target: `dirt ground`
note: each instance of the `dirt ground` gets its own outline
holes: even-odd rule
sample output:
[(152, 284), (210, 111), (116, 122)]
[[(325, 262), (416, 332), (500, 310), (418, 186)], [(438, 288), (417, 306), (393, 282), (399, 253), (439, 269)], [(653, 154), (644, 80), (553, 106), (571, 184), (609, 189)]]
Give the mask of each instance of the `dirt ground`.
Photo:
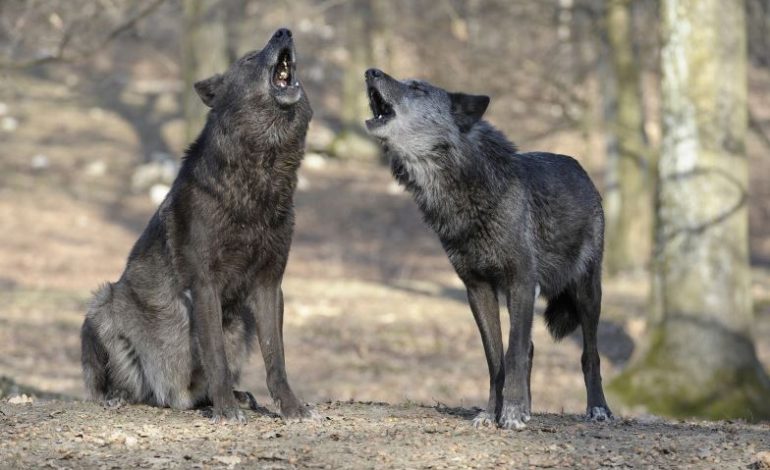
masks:
[(83, 402), (67, 403), (57, 401), (24, 405), (0, 405), (2, 424), (0, 428), (0, 468), (254, 468), (483, 468), (762, 468), (770, 463), (770, 454), (761, 452), (770, 445), (767, 426), (736, 423), (673, 422), (656, 419), (619, 419), (609, 424), (589, 424), (570, 414), (536, 414), (525, 432), (505, 431), (490, 427), (475, 429), (470, 424), (474, 410), (410, 404), (395, 405), (373, 402), (334, 402), (317, 405), (321, 418), (312, 422), (287, 423), (270, 416), (253, 416), (246, 426), (211, 426), (195, 412), (180, 412), (136, 406), (113, 411)]
[[(296, 236), (284, 284), (286, 300), (285, 332), (289, 380), (301, 398), (315, 405), (322, 418), (316, 422), (285, 423), (271, 416), (251, 414), (247, 426), (213, 426), (196, 413), (131, 406), (111, 411), (82, 401), (78, 330), (91, 292), (99, 283), (119, 277), (128, 251), (154, 209), (146, 193), (133, 193), (128, 183), (141, 146), (140, 134), (115, 112), (79, 99), (66, 88), (31, 81), (23, 83), (23, 95), (6, 86), (4, 98), (21, 125), (11, 134), (0, 134), (0, 375), (12, 378), (22, 391), (37, 396), (31, 403), (9, 403), (7, 390), (0, 386), (0, 468), (50, 467), (55, 468), (179, 467), (350, 468), (544, 467), (741, 468), (770, 461), (770, 424), (686, 422), (659, 419), (609, 400), (619, 419), (609, 424), (586, 424), (576, 416), (585, 409), (579, 335), (554, 344), (538, 318), (534, 331), (536, 351), (532, 377), (533, 407), (537, 414), (524, 432), (472, 428), (473, 407), (484, 405), (488, 378), (481, 343), (462, 289), (434, 235), (423, 225), (411, 199), (393, 184), (386, 168), (377, 164), (336, 162), (314, 157), (305, 162), (298, 199)], [(600, 338), (604, 380), (611, 380), (629, 361), (643, 336), (648, 285), (644, 274), (606, 281)], [(754, 284), (757, 351), (766, 368), (770, 363), (770, 264), (770, 242), (753, 231)], [(270, 408), (261, 359), (257, 351), (240, 385)], [(753, 200), (752, 220), (763, 220), (767, 202)], [(758, 157), (752, 174), (770, 175), (766, 161)]]

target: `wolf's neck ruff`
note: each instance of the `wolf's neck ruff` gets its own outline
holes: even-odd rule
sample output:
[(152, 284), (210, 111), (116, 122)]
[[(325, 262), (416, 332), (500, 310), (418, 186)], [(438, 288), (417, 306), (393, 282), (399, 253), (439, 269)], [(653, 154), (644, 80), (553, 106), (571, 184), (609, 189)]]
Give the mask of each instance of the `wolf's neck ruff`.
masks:
[(260, 221), (270, 225), (290, 215), (297, 181), (297, 172), (303, 157), (303, 137), (298, 139), (297, 145), (287, 145), (283, 147), (270, 146), (262, 144), (254, 146), (233, 135), (213, 137), (204, 132), (189, 149), (181, 171), (190, 175), (190, 179), (217, 201), (221, 210), (230, 214), (240, 220), (255, 222)]
[(458, 211), (477, 213), (486, 210), (489, 201), (498, 201), (506, 191), (510, 191), (515, 183), (514, 171), (516, 147), (491, 125), (481, 120), (467, 133), (433, 146), (428, 152), (418, 155), (391, 145), (386, 145), (386, 151), (391, 163), (391, 170), (396, 180), (409, 191), (420, 208), (427, 223), (441, 236), (452, 237), (467, 235), (469, 230), (484, 229), (475, 222), (472, 227), (462, 223), (463, 218), (457, 217)]
[[(297, 150), (302, 154), (308, 125), (313, 113), (307, 101), (302, 100), (290, 107), (276, 106), (270, 102), (271, 98), (261, 98), (239, 108), (223, 111), (211, 110), (207, 118), (206, 127), (201, 133), (209, 132), (213, 141), (213, 149), (232, 155), (228, 150), (234, 146), (243, 147), (257, 158), (261, 153), (279, 149)], [(269, 110), (264, 112), (255, 112), (253, 108)]]

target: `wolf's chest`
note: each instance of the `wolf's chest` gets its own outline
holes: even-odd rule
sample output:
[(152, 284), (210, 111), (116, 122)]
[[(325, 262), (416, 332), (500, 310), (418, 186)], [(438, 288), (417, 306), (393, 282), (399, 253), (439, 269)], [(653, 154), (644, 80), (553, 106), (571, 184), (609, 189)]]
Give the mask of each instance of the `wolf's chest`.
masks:
[(277, 257), (284, 257), (289, 248), (291, 233), (290, 228), (281, 226), (277, 227), (272, 227), (262, 223), (245, 221), (241, 223), (232, 224), (222, 233), (212, 241), (214, 245), (211, 249), (211, 269), (215, 272), (225, 272), (232, 271), (236, 274), (255, 266), (259, 266)]
[(469, 275), (487, 277), (500, 274), (504, 271), (505, 266), (511, 255), (510, 250), (503, 239), (486, 237), (481, 234), (471, 234), (447, 242), (441, 241), (451, 263), (458, 274), (462, 276)]

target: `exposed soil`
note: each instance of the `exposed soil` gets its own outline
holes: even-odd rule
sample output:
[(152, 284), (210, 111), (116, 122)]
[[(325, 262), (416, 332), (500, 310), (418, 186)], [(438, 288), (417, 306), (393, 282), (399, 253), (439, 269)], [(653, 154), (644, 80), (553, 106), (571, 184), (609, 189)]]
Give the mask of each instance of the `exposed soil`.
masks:
[(380, 403), (342, 402), (326, 403), (316, 406), (322, 417), (318, 421), (286, 423), (277, 418), (252, 415), (247, 425), (210, 425), (195, 412), (180, 412), (137, 406), (108, 411), (94, 404), (55, 402), (1, 406), (0, 449), (4, 467), (26, 468), (44, 466), (54, 468), (248, 468), (531, 468), (758, 468), (770, 462), (761, 450), (770, 447), (770, 435), (766, 426), (737, 423), (675, 422), (656, 419), (619, 419), (609, 424), (590, 424), (571, 414), (536, 414), (525, 432), (503, 431), (493, 427), (474, 429), (469, 422), (475, 411), (461, 408), (427, 407), (413, 404), (391, 405)]

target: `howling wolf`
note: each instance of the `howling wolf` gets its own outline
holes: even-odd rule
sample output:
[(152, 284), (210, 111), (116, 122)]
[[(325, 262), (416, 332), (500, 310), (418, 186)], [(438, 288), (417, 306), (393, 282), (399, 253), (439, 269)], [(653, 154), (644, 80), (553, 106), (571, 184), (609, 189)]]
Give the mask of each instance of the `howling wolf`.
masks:
[(295, 71), (295, 52), (291, 31), (279, 28), (261, 51), (249, 52), (226, 71), (194, 84), (202, 101), (211, 108), (203, 131), (189, 148), (173, 186), (130, 253), (125, 270), (118, 282), (106, 284), (95, 293), (82, 328), (82, 363), (87, 390), (93, 399), (109, 403), (131, 402), (184, 409), (211, 404), (214, 421), (245, 421), (238, 402), (257, 406), (249, 393), (233, 390), (257, 335), (265, 363), (269, 391), (285, 418), (310, 417), (310, 410), (297, 399), (288, 383), (284, 364), (282, 279), (290, 247), (294, 222), (293, 199), (307, 128), (313, 112)]
[[(596, 336), (601, 304), (601, 271), (604, 224), (600, 195), (582, 167), (571, 157), (546, 153), (522, 153), (500, 132), (481, 119), (490, 101), (487, 96), (451, 93), (423, 81), (395, 79), (375, 68), (364, 73), (373, 117), (365, 123), (370, 134), (382, 142), (395, 178), (412, 194), (425, 219), (438, 236), (452, 264), (465, 285), (472, 312), (480, 331), (491, 377), (488, 407), (475, 418), (474, 425), (496, 422), (503, 428), (523, 428), (531, 415), (530, 377), (533, 351), (531, 332), (535, 299), (542, 294), (548, 301), (545, 317), (551, 335), (558, 340), (581, 326), (583, 335), (582, 367), (587, 391), (587, 418), (603, 422), (611, 417), (602, 389)], [(504, 354), (498, 306), (498, 293), (504, 294), (510, 318), (509, 346)]]

